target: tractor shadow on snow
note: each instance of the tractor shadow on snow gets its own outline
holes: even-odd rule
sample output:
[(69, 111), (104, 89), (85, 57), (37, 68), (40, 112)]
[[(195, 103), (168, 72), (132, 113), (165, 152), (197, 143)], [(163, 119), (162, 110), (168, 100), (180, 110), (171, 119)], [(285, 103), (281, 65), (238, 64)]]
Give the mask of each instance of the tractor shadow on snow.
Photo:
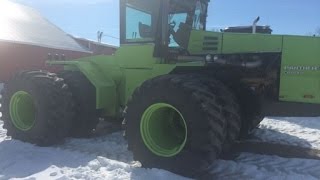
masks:
[[(246, 140), (240, 141), (235, 143), (230, 150), (223, 153), (221, 159), (228, 160), (232, 160), (236, 158), (242, 153), (250, 153), (264, 155), (273, 155), (285, 158), (292, 158), (311, 159), (320, 160), (320, 150), (314, 149), (310, 143), (306, 140), (298, 137), (277, 131), (269, 129), (261, 129), (257, 128)], [(258, 134), (263, 134), (267, 135), (272, 134), (272, 137), (266, 140), (260, 138)]]
[[(223, 153), (221, 159), (228, 160), (233, 160), (237, 158), (240, 154), (241, 153), (248, 153), (264, 155), (268, 155), (277, 156), (285, 158), (292, 158), (309, 159), (320, 160), (320, 150), (316, 149), (312, 149), (312, 146), (309, 144), (309, 148), (305, 147), (302, 147), (294, 145), (290, 145), (278, 143), (268, 142), (264, 142), (253, 140), (248, 140), (246, 141), (238, 142), (234, 144), (230, 151), (226, 152)], [(301, 142), (305, 145), (309, 143), (304, 141), (306, 142)], [(293, 135), (289, 137), (292, 139)]]
[[(229, 151), (222, 153), (221, 160), (231, 161), (237, 163), (238, 163), (242, 156), (242, 155), (249, 154), (264, 155), (268, 156), (284, 158), (288, 159), (288, 161), (281, 160), (278, 162), (274, 162), (274, 164), (280, 167), (284, 165), (283, 162), (288, 162), (292, 159), (299, 159), (320, 160), (320, 149), (313, 149), (313, 146), (306, 140), (301, 138), (277, 131), (269, 129), (257, 129), (246, 140), (235, 143)], [(215, 163), (210, 167), (209, 173), (201, 177), (204, 179), (214, 179), (224, 177), (224, 175), (219, 174), (227, 172), (225, 170), (221, 172), (219, 169), (219, 164)], [(293, 121), (289, 118), (276, 118), (282, 121), (290, 121), (291, 123), (295, 123), (299, 125), (304, 126), (304, 124), (298, 124), (302, 120)], [(267, 135), (273, 134), (270, 138), (266, 139), (258, 137), (262, 135), (260, 134)], [(311, 127), (314, 129), (320, 129), (318, 122), (318, 126), (305, 126), (304, 128)], [(261, 164), (261, 168), (265, 166)], [(310, 120), (310, 117), (305, 120)], [(213, 172), (218, 173), (218, 174), (211, 173)], [(258, 160), (255, 161), (259, 162)], [(224, 167), (224, 165), (221, 166)], [(231, 169), (232, 172), (232, 166)]]

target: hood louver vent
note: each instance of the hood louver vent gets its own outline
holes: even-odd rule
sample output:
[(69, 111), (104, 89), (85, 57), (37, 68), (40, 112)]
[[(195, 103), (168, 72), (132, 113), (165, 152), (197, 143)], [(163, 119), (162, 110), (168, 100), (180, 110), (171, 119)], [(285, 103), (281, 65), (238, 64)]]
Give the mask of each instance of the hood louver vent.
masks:
[(203, 42), (203, 46), (202, 50), (207, 51), (217, 51), (218, 49), (219, 41), (218, 37), (212, 36), (204, 36)]

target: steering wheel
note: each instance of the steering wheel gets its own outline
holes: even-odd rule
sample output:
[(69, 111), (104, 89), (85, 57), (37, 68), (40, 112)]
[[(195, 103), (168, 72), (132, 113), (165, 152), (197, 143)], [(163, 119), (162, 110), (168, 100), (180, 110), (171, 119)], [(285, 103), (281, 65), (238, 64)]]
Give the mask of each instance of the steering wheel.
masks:
[(174, 29), (176, 25), (176, 23), (177, 22), (173, 21), (169, 23), (169, 29), (171, 33), (173, 31), (174, 33)]
[(169, 37), (170, 35), (174, 36), (176, 32), (175, 33), (174, 29), (176, 25), (176, 23), (177, 22), (173, 21), (169, 23)]
[(174, 29), (176, 25), (176, 23), (177, 22), (173, 21), (169, 23), (170, 27), (170, 28)]

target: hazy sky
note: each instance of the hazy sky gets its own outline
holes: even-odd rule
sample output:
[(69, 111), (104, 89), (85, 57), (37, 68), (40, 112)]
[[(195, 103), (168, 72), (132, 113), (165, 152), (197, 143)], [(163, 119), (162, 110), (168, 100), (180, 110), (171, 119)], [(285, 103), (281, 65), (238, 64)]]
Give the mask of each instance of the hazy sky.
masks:
[[(266, 25), (270, 25), (276, 34), (282, 34), (309, 35), (315, 32), (316, 28), (320, 26), (320, 0), (211, 0), (209, 10), (208, 25), (208, 29), (220, 29), (228, 26), (243, 25), (250, 25), (257, 16), (262, 17), (259, 24)], [(32, 7), (36, 9), (52, 22), (68, 33), (78, 36), (96, 40), (96, 32), (99, 30), (103, 31), (108, 35), (115, 37), (119, 37), (119, 0), (12, 0)], [(106, 43), (118, 45), (118, 39), (105, 36), (102, 40)]]

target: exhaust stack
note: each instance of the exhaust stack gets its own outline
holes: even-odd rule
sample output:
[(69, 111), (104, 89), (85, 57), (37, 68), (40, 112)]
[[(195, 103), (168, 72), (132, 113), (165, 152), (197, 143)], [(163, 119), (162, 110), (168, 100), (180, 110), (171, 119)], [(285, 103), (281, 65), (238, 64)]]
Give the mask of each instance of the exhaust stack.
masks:
[(252, 33), (255, 34), (256, 34), (257, 24), (259, 22), (260, 18), (259, 16), (254, 20), (252, 28)]

